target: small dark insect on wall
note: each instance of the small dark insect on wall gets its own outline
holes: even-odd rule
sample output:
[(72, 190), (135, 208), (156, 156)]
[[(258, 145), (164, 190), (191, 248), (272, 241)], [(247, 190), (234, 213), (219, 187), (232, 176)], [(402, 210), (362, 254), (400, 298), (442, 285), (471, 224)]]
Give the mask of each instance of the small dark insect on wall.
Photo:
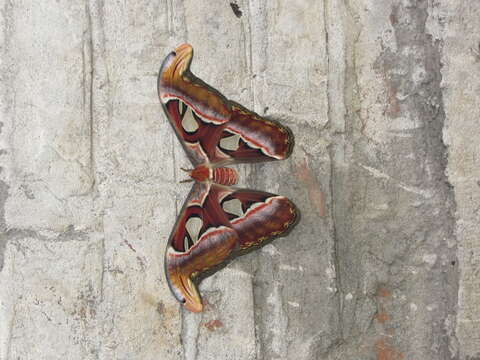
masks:
[(242, 15), (243, 14), (238, 5), (239, 4), (233, 3), (235, 2), (230, 2), (230, 7), (231, 5), (232, 10), (237, 17), (240, 18)]

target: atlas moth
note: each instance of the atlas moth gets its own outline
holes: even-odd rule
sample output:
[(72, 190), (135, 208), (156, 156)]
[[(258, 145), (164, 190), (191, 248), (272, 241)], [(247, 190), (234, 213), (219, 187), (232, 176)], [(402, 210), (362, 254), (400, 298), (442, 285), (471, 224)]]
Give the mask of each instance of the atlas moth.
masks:
[(158, 95), (166, 115), (193, 166), (193, 170), (186, 170), (194, 183), (169, 238), (165, 255), (165, 271), (168, 284), (175, 298), (190, 311), (199, 312), (203, 310), (203, 304), (195, 280), (199, 274), (224, 262), (228, 258), (253, 246), (257, 246), (274, 237), (284, 234), (298, 219), (298, 211), (294, 204), (285, 197), (266, 192), (234, 187), (238, 180), (238, 173), (227, 165), (232, 164), (286, 159), (292, 151), (294, 142), (290, 130), (276, 122), (262, 117), (225, 97), (219, 92), (192, 74), (190, 67), (193, 55), (193, 47), (184, 43), (167, 55), (160, 68), (158, 79)]

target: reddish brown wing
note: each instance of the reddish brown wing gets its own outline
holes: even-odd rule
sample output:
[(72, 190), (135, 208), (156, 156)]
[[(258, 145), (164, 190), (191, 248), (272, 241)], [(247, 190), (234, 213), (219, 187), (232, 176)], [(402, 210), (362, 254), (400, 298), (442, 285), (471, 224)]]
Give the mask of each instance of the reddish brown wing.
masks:
[(196, 312), (202, 311), (203, 307), (199, 293), (192, 279), (195, 275), (211, 267), (222, 263), (238, 245), (238, 234), (232, 227), (227, 216), (220, 206), (219, 197), (219, 192), (209, 184), (195, 183), (185, 203), (170, 237), (165, 256), (165, 268), (167, 280), (171, 289), (177, 300), (184, 304), (188, 310)]
[(259, 245), (265, 241), (285, 233), (290, 227), (294, 225), (298, 217), (298, 211), (295, 206), (288, 198), (281, 196), (265, 192), (246, 189), (230, 189), (222, 194), (221, 201), (222, 208), (226, 213), (230, 221), (232, 228), (237, 232), (239, 249), (246, 249), (252, 246)]
[(291, 201), (284, 197), (260, 191), (240, 190), (213, 184), (195, 183), (187, 199), (170, 237), (165, 258), (165, 267), (168, 282), (172, 291), (177, 299), (184, 304), (187, 309), (196, 312), (202, 311), (203, 307), (199, 293), (193, 281), (194, 276), (225, 261), (234, 250), (247, 248), (284, 233), (297, 220), (297, 210)]
[(217, 91), (193, 75), (190, 71), (190, 65), (193, 55), (193, 50), (190, 45), (184, 44), (168, 55), (161, 66), (158, 79), (158, 89), (159, 97), (166, 114), (194, 166), (202, 163), (237, 162), (251, 162), (264, 161), (287, 158), (290, 154), (293, 147), (293, 138), (289, 130), (276, 122), (266, 119), (227, 99)]

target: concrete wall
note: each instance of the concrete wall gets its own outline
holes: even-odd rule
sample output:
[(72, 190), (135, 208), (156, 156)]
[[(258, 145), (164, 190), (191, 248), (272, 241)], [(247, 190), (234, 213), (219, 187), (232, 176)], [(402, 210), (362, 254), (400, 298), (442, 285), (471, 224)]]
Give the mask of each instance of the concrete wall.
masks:
[[(395, 360), (480, 359), (480, 106), (480, 2), (465, 0), (307, 0), (231, 1), (1, 0), (0, 131), (0, 359), (360, 359)], [(288, 161), (240, 167), (243, 185), (289, 196), (303, 212), (301, 221), (291, 234), (237, 260), (202, 283), (201, 290), (209, 304), (202, 315), (184, 312), (171, 296), (163, 275), (163, 253), (169, 233), (190, 186), (177, 183), (184, 177), (179, 168), (190, 166), (162, 112), (156, 93), (156, 75), (163, 57), (181, 42), (190, 42), (196, 51), (192, 71), (228, 96), (261, 114), (284, 122), (296, 135), (296, 150)]]

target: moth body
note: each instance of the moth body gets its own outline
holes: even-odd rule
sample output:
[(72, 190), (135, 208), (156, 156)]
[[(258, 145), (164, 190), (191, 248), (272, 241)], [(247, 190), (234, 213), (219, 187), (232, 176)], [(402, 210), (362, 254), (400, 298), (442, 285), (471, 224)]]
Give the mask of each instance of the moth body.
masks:
[(211, 166), (204, 164), (197, 166), (194, 170), (188, 171), (191, 178), (196, 181), (199, 182), (213, 181), (215, 183), (221, 185), (231, 186), (237, 184), (238, 180), (238, 175), (237, 171), (231, 168), (225, 167), (218, 167), (212, 168)]
[(212, 179), (215, 183), (223, 185), (229, 186), (237, 184), (238, 180), (238, 174), (234, 169), (226, 167), (219, 167), (214, 169), (213, 173), (213, 177)]

